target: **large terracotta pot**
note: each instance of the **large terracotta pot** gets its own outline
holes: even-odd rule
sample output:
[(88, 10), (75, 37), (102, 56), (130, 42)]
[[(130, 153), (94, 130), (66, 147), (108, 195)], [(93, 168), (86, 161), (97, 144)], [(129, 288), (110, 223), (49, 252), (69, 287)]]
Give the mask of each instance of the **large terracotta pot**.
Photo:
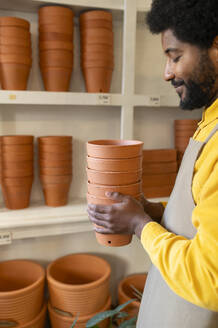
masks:
[(64, 21), (65, 17), (73, 18), (73, 11), (69, 8), (61, 6), (44, 6), (40, 8), (38, 12), (40, 18), (41, 20), (41, 18), (46, 20), (47, 16), (51, 16), (55, 15), (58, 16), (62, 16)]
[[(52, 326), (52, 328), (68, 328), (72, 326), (74, 319), (75, 321), (75, 316), (70, 317), (68, 316), (64, 316), (62, 315), (49, 304), (48, 303), (48, 307), (50, 319)], [(86, 328), (86, 324), (92, 317), (101, 312), (108, 311), (111, 307), (111, 297), (109, 296), (108, 300), (102, 309), (98, 312), (96, 312), (92, 314), (84, 316), (80, 316), (77, 318), (76, 327), (79, 328)], [(105, 319), (105, 320), (99, 323), (98, 326), (100, 328), (107, 328), (109, 323), (109, 319)]]
[[(134, 274), (129, 276), (128, 276), (121, 280), (118, 286), (118, 294), (119, 304), (123, 304), (132, 299), (136, 299), (133, 288), (130, 286), (134, 286), (139, 292), (143, 293), (145, 282), (146, 282), (147, 274)], [(140, 305), (140, 301), (136, 300), (131, 303), (126, 307), (125, 307), (124, 311), (128, 313), (129, 315), (128, 319), (131, 319), (130, 318), (138, 315), (138, 313)]]
[(0, 72), (0, 76), (2, 88), (4, 90), (26, 90), (30, 71), (30, 65), (19, 64), (15, 63), (1, 63), (0, 68), (1, 66)]
[(0, 17), (0, 26), (9, 26), (22, 28), (28, 30), (30, 29), (30, 23), (26, 20), (21, 18), (13, 17)]
[(38, 137), (38, 142), (39, 144), (60, 145), (72, 144), (72, 140), (73, 140), (72, 136), (66, 136), (60, 135), (62, 136), (46, 136)]
[(133, 171), (125, 172), (106, 172), (98, 171), (90, 169), (87, 168), (87, 173), (88, 181), (91, 183), (105, 185), (119, 185), (123, 185), (136, 183), (140, 181), (142, 177), (142, 170)]
[(72, 73), (72, 66), (71, 68), (59, 67), (43, 67), (42, 73), (42, 77), (44, 85), (46, 91), (61, 92), (65, 92), (69, 90)]
[(73, 51), (73, 44), (72, 42), (56, 41), (43, 41), (45, 42), (40, 42), (39, 45), (40, 52), (42, 52), (48, 50), (66, 50), (74, 52)]
[(175, 149), (150, 149), (146, 150), (143, 150), (143, 163), (162, 162), (175, 162), (177, 157), (177, 150)]
[(139, 170), (142, 168), (142, 156), (133, 158), (123, 159), (104, 159), (91, 157), (87, 156), (87, 160), (88, 168), (95, 170), (101, 171), (122, 172), (127, 172)]
[(83, 70), (83, 73), (87, 92), (94, 93), (109, 93), (111, 85), (113, 69), (97, 68), (87, 68)]
[(28, 324), (36, 318), (42, 310), (44, 301), (44, 295), (45, 273), (44, 269), (38, 264), (34, 262), (25, 260), (11, 260), (11, 261), (0, 262), (0, 320), (10, 321), (11, 320), (17, 322), (23, 327), (30, 327)]
[(95, 184), (88, 183), (87, 187), (88, 193), (94, 196), (99, 197), (105, 197), (105, 192), (109, 191), (110, 192), (118, 192), (123, 194), (132, 196), (138, 194), (140, 194), (142, 191), (142, 185), (141, 180), (140, 182), (133, 184), (126, 185), (120, 186), (115, 186), (117, 185), (112, 186)]
[(80, 20), (81, 22), (86, 21), (93, 20), (106, 20), (110, 22), (112, 21), (112, 14), (110, 12), (101, 10), (90, 10), (92, 11), (88, 11), (80, 15)]
[(47, 269), (47, 276), (50, 299), (50, 304), (55, 308), (70, 313), (74, 316), (77, 314), (80, 316), (85, 316), (100, 311), (104, 306), (108, 300), (109, 294), (109, 282), (111, 271), (110, 265), (102, 258), (89, 254), (72, 254), (58, 259), (51, 263), (49, 265)]
[(70, 188), (70, 184), (72, 183), (68, 182), (70, 183), (60, 183), (54, 184), (56, 183), (48, 184), (43, 184), (43, 191), (45, 202), (47, 206), (55, 207), (64, 206), (68, 203), (68, 196)]
[(142, 155), (142, 152), (143, 142), (135, 140), (93, 140), (88, 142), (87, 143), (87, 153), (90, 157), (114, 159), (129, 158), (137, 157)]

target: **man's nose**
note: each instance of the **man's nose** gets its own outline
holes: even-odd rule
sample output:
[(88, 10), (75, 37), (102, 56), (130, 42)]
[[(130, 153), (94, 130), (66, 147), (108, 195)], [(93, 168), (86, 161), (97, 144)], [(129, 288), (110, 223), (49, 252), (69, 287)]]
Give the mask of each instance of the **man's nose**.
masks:
[(165, 67), (164, 74), (164, 80), (166, 81), (170, 81), (175, 78), (175, 75), (172, 68), (172, 64), (171, 66), (169, 62), (167, 62)]

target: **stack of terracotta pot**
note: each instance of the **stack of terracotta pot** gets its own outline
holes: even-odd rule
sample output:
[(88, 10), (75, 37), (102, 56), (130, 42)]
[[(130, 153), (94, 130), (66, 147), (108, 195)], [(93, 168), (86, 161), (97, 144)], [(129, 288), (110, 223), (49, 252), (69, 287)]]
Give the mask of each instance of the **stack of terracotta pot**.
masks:
[(6, 207), (10, 209), (20, 209), (28, 207), (29, 205), (34, 173), (33, 157), (34, 151), (33, 141), (34, 137), (32, 136), (25, 136), (20, 135), (16, 136), (1, 136), (1, 158), (0, 156), (1, 164), (0, 168), (1, 170), (1, 182), (3, 195)]
[[(88, 203), (109, 205), (115, 203), (115, 201), (111, 200), (106, 197), (105, 192), (118, 192), (129, 195), (136, 198), (139, 198), (142, 190), (142, 152), (143, 142), (131, 140), (95, 140), (87, 142), (87, 165), (88, 187), (87, 199)], [(129, 235), (109, 234), (101, 234), (96, 232), (96, 237), (98, 242), (103, 245), (110, 246), (121, 246), (129, 244), (133, 236)]]
[(168, 197), (172, 190), (175, 183), (176, 178), (178, 169), (177, 166), (177, 153), (176, 149), (154, 149), (152, 150), (143, 150), (143, 192), (146, 198), (164, 197)]
[(0, 262), (0, 324), (2, 327), (39, 328), (44, 328), (46, 313), (46, 306), (44, 298), (45, 270), (38, 264), (34, 262), (25, 260), (11, 260), (11, 261)]
[(9, 90), (24, 90), (27, 88), (27, 84), (30, 71), (32, 64), (31, 36), (30, 31), (30, 26), (29, 22), (23, 19), (14, 17), (0, 17), (0, 73), (1, 79), (2, 89)]
[(40, 67), (44, 84), (45, 90), (50, 91), (68, 91), (73, 67), (73, 43), (74, 21), (74, 16), (73, 11), (69, 8), (58, 6), (46, 6), (39, 9), (39, 51)]
[(96, 10), (92, 11), (86, 12), (80, 15), (80, 24), (81, 46), (81, 66), (85, 81), (86, 89), (89, 92), (104, 92), (106, 93), (110, 91), (110, 88), (114, 66), (113, 44), (114, 42), (113, 38), (112, 23), (112, 13), (105, 11)]
[(67, 204), (69, 191), (72, 179), (72, 136), (46, 136), (44, 137), (39, 137), (38, 140), (39, 169), (40, 179), (43, 189), (44, 196), (46, 205), (51, 206), (63, 206)]
[(189, 119), (186, 119), (182, 120), (176, 120), (174, 121), (175, 141), (175, 148), (177, 149), (177, 153), (178, 165), (180, 166), (185, 150), (188, 146), (189, 140), (193, 135), (197, 128), (199, 120)]
[(129, 276), (128, 276), (121, 280), (118, 287), (118, 296), (119, 304), (123, 304), (132, 299), (137, 299), (131, 303), (126, 307), (125, 307), (124, 311), (128, 313), (128, 317), (124, 320), (129, 319), (138, 315), (138, 313), (141, 301), (141, 297), (140, 297), (143, 292), (147, 277), (147, 274), (134, 274)]
[[(58, 259), (48, 265), (47, 276), (50, 299), (48, 309), (52, 328), (69, 328), (77, 316), (76, 328), (86, 328), (86, 322), (96, 314), (110, 309), (111, 303), (111, 299), (109, 291), (109, 283), (111, 272), (110, 265), (103, 258), (89, 254), (72, 254)], [(108, 319), (99, 325), (100, 328), (106, 328), (108, 325)]]

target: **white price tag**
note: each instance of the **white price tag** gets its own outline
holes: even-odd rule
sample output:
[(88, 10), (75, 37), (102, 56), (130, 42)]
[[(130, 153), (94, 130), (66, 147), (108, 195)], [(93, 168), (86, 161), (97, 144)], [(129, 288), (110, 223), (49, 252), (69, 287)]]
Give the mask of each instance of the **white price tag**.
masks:
[(107, 104), (111, 104), (111, 95), (107, 94), (99, 94), (98, 97), (98, 103), (103, 105)]
[(160, 107), (160, 96), (150, 96), (149, 101), (149, 105), (152, 106), (156, 107)]
[(10, 232), (0, 232), (0, 245), (2, 245), (11, 244), (12, 242), (12, 236)]
[(16, 94), (9, 94), (9, 100), (16, 100)]

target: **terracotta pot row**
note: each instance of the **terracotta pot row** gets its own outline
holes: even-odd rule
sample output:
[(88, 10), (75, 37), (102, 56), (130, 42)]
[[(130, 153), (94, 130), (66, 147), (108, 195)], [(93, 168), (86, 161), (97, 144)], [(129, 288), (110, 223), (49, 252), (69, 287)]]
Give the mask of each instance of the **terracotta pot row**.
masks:
[(14, 17), (1, 17), (0, 26), (0, 75), (1, 79), (2, 89), (9, 90), (26, 90), (29, 75), (32, 64), (31, 35), (29, 30), (30, 28), (29, 22), (23, 19)]
[(195, 132), (197, 128), (198, 120), (191, 120), (185, 119), (187, 120), (175, 120), (174, 125), (175, 136), (174, 134), (175, 142), (175, 148), (181, 152), (184, 152), (188, 145), (190, 139), (193, 135)]
[[(87, 166), (88, 188), (87, 199), (88, 203), (110, 205), (116, 202), (105, 196), (105, 192), (108, 191), (114, 192), (115, 191), (130, 195), (138, 199), (140, 198), (141, 190), (142, 166), (142, 147), (143, 143), (139, 141), (129, 140), (95, 140), (87, 142)], [(130, 235), (105, 235), (97, 233), (96, 234), (97, 241), (101, 244), (109, 246), (122, 246), (131, 242), (132, 236)]]
[(44, 84), (45, 90), (50, 91), (68, 91), (70, 83), (73, 66), (73, 49), (74, 15), (72, 10), (68, 8), (59, 6), (47, 6), (39, 8), (39, 50), (40, 68)]
[(38, 264), (34, 262), (25, 260), (11, 260), (11, 261), (0, 262), (0, 323), (4, 321), (10, 326), (10, 324), (15, 323), (20, 327), (31, 328), (33, 327), (42, 328), (45, 320), (46, 307), (44, 303), (45, 270)]
[(114, 67), (114, 61), (113, 48), (114, 40), (112, 28), (112, 17), (111, 13), (105, 11), (97, 10), (86, 12), (80, 15), (80, 22), (81, 56), (81, 66), (83, 73), (85, 81), (86, 89), (89, 92), (109, 92), (112, 78), (112, 74)]

